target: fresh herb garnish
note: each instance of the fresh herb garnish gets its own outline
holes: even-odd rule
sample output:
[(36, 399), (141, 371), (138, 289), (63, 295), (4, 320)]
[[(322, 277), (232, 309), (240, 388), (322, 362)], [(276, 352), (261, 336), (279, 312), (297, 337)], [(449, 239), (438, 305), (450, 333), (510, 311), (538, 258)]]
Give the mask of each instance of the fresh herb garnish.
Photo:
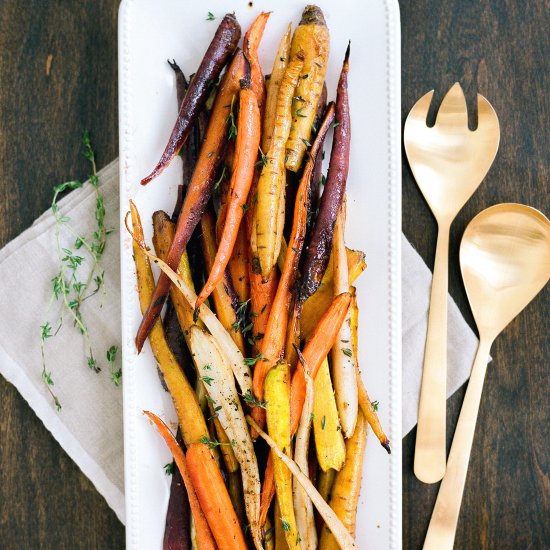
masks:
[(321, 427), (324, 431), (325, 427), (326, 421), (326, 416), (323, 416), (321, 420)]
[(281, 518), (282, 525), (283, 531), (288, 532), (290, 529), (290, 524), (283, 518)]
[(174, 472), (174, 464), (175, 463), (171, 462), (169, 463), (168, 463), (163, 466), (165, 474), (168, 475), (172, 475)]
[(206, 384), (209, 386), (211, 386), (214, 379), (214, 378), (206, 376), (201, 376), (200, 379), (201, 380)]
[(248, 404), (252, 406), (257, 406), (265, 409), (267, 405), (267, 402), (256, 399), (251, 390), (248, 390), (243, 396), (243, 400)]
[(342, 348), (342, 352), (348, 357), (352, 357), (353, 354), (351, 349), (349, 348)]
[(301, 140), (307, 147), (311, 147), (311, 143), (306, 139), (304, 138), (300, 138)]
[(379, 402), (380, 401), (376, 400), (372, 402), (371, 403), (373, 407), (374, 411), (378, 411), (379, 406)]
[(209, 11), (207, 14), (206, 20), (208, 21), (212, 21), (216, 19), (216, 18), (213, 13)]
[(244, 364), (248, 366), (253, 366), (260, 360), (264, 359), (264, 355), (261, 353), (259, 353), (256, 357), (250, 358), (245, 358), (244, 360)]
[(228, 116), (229, 128), (228, 139), (230, 140), (234, 139), (237, 135), (238, 130), (236, 125), (235, 122), (234, 110), (232, 109), (234, 108), (235, 96), (233, 96), (231, 103), (230, 112)]
[[(90, 163), (92, 172), (89, 176), (89, 182), (95, 192), (94, 211), (96, 226), (90, 238), (79, 234), (70, 224), (72, 218), (61, 213), (58, 201), (60, 195), (64, 192), (80, 188), (84, 185), (81, 181), (72, 180), (53, 186), (54, 193), (50, 207), (55, 220), (55, 244), (58, 260), (58, 271), (51, 281), (51, 296), (46, 315), (55, 302), (59, 302), (59, 313), (55, 323), (56, 328), (53, 332), (51, 320), (46, 320), (40, 327), (42, 366), (42, 377), (58, 411), (61, 410), (61, 404), (51, 388), (54, 384), (51, 371), (47, 371), (46, 365), (45, 342), (56, 335), (63, 324), (66, 315), (70, 318), (74, 327), (79, 331), (83, 338), (87, 365), (97, 373), (101, 371), (92, 348), (88, 327), (82, 315), (81, 309), (82, 303), (101, 291), (103, 300), (105, 296), (104, 272), (101, 267), (101, 262), (106, 245), (108, 236), (113, 231), (106, 227), (104, 198), (100, 190), (95, 155), (89, 134), (86, 130), (82, 138), (83, 154)], [(74, 240), (73, 246), (62, 246), (62, 233), (70, 235)], [(119, 386), (121, 374), (116, 371), (112, 377), (115, 384)], [(81, 279), (81, 270), (88, 267), (88, 276)], [(107, 358), (114, 371), (114, 366), (109, 359), (109, 354)]]
[(106, 355), (107, 360), (110, 367), (111, 378), (115, 386), (119, 386), (121, 382), (122, 372), (121, 368), (116, 369), (115, 363), (118, 350), (118, 347), (113, 345), (107, 350)]

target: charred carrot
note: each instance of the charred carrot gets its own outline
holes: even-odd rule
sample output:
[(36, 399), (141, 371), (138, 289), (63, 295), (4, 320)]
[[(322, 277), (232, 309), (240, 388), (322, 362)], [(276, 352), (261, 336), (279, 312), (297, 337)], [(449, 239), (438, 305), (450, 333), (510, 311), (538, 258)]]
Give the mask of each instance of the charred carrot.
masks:
[(318, 214), (305, 255), (302, 280), (299, 287), (299, 297), (302, 302), (314, 293), (319, 286), (328, 264), (332, 243), (335, 221), (343, 202), (348, 174), (351, 131), (349, 106), (348, 87), (349, 55), (350, 49), (348, 44), (337, 88), (336, 113), (336, 126), (334, 133), (331, 156), (327, 178), (320, 204)]
[(256, 95), (259, 112), (263, 114), (266, 92), (265, 93), (264, 76), (259, 61), (258, 54), (258, 50), (270, 12), (263, 12), (258, 15), (245, 35), (243, 39), (243, 50), (251, 66), (251, 84), (252, 90)]
[[(165, 423), (156, 415), (148, 411), (143, 412), (154, 424), (158, 431), (165, 441), (173, 455), (184, 482), (189, 499), (192, 514), (195, 525), (197, 539), (201, 550), (215, 550), (217, 546), (208, 522), (193, 483), (192, 477), (189, 470), (186, 458), (181, 448)], [(217, 472), (220, 477), (222, 477), (212, 458), (213, 467), (212, 470)]]
[(278, 91), (275, 124), (272, 141), (258, 181), (255, 204), (255, 226), (252, 231), (251, 244), (253, 252), (253, 267), (262, 274), (265, 280), (276, 263), (279, 252), (277, 246), (283, 231), (280, 214), (281, 206), (284, 202), (285, 188), (285, 171), (284, 167), (285, 151), (285, 144), (289, 134), (291, 125), (291, 106), (294, 93), (303, 64), (303, 56), (300, 52), (288, 65)]
[[(238, 52), (235, 56), (224, 77), (216, 98), (204, 140), (182, 209), (178, 222), (174, 239), (167, 257), (166, 262), (173, 270), (177, 268), (179, 261), (211, 195), (215, 181), (216, 170), (223, 155), (223, 146), (226, 140), (226, 134), (227, 122), (234, 96), (238, 93), (241, 79), (244, 73), (245, 61), (242, 52)], [(140, 352), (155, 320), (159, 315), (169, 291), (170, 285), (169, 278), (163, 273), (159, 278), (152, 299), (142, 320), (136, 336), (136, 347)]]
[[(191, 512), (186, 488), (179, 468), (174, 468), (174, 462), (172, 462), (172, 471), (170, 489), (170, 494), (166, 516), (165, 528), (163, 540), (163, 549), (170, 550), (191, 550), (190, 529)], [(176, 440), (180, 448), (183, 443), (179, 429), (176, 435)]]
[(209, 273), (208, 279), (198, 297), (195, 306), (197, 309), (213, 291), (217, 285), (223, 278), (235, 244), (242, 219), (254, 173), (254, 169), (260, 140), (260, 115), (256, 97), (250, 86), (250, 81), (242, 80), (240, 95), (238, 122), (238, 133), (236, 137), (234, 165), (229, 186), (227, 207), (224, 227), (219, 242), (214, 261)]
[(292, 40), (290, 54), (291, 58), (299, 51), (304, 51), (304, 64), (292, 108), (292, 128), (286, 146), (286, 168), (295, 173), (300, 167), (311, 136), (312, 127), (318, 102), (321, 95), (326, 72), (329, 52), (329, 32), (321, 9), (313, 5), (307, 5), (303, 12), (301, 21), (294, 33)]
[(210, 86), (218, 77), (229, 58), (236, 48), (241, 34), (241, 29), (234, 15), (228, 13), (222, 20), (190, 85), (180, 107), (176, 123), (172, 131), (165, 149), (159, 161), (151, 173), (141, 180), (141, 184), (145, 185), (158, 176), (170, 163), (177, 154), (188, 137), (196, 119), (207, 98)]
[(252, 337), (255, 343), (254, 345), (255, 351), (259, 353), (263, 339), (264, 339), (268, 321), (277, 290), (279, 277), (275, 266), (265, 282), (263, 281), (261, 275), (249, 272), (250, 278), (250, 291), (251, 299), (250, 308), (252, 324)]
[(215, 540), (220, 550), (247, 549), (246, 542), (235, 511), (222, 476), (207, 445), (203, 443), (195, 443), (188, 448), (186, 459), (190, 478)]
[(325, 118), (313, 145), (310, 157), (304, 170), (296, 198), (294, 220), (282, 274), (261, 346), (261, 351), (265, 360), (257, 364), (254, 373), (253, 385), (255, 394), (258, 399), (262, 399), (264, 379), (268, 371), (279, 358), (284, 349), (286, 334), (291, 293), (298, 274), (298, 264), (304, 241), (307, 223), (309, 187), (316, 156), (320, 150), (334, 116), (334, 109), (332, 105), (327, 111)]
[(234, 289), (240, 303), (246, 303), (250, 298), (250, 280), (249, 276), (248, 243), (246, 236), (245, 224), (241, 222), (231, 257), (228, 266)]

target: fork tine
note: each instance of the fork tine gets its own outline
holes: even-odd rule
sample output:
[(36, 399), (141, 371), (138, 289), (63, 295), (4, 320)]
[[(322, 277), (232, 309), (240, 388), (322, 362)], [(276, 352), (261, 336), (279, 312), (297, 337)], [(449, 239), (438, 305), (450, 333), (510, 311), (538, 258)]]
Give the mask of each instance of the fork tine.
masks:
[(405, 127), (412, 122), (417, 123), (421, 123), (426, 126), (426, 120), (429, 108), (434, 94), (434, 90), (431, 90), (419, 99), (412, 108), (409, 113), (406, 120)]
[(457, 81), (450, 89), (445, 96), (441, 104), (437, 114), (435, 126), (444, 127), (450, 127), (455, 128), (463, 126), (468, 127), (468, 116), (466, 100), (462, 89), (459, 83)]
[(488, 129), (499, 128), (499, 122), (498, 117), (494, 109), (488, 100), (481, 94), (477, 94), (478, 106), (478, 129)]

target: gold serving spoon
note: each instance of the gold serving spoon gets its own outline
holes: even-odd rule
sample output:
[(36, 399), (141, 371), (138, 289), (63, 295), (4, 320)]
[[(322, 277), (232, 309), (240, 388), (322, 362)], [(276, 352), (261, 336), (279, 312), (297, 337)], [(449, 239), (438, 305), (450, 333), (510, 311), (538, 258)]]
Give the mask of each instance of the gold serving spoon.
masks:
[(421, 390), (420, 395), (414, 466), (414, 471), (417, 478), (426, 483), (438, 482), (445, 473), (446, 453), (445, 448), (446, 440), (447, 313), (449, 231), (452, 221), (480, 184), (493, 162), (499, 145), (500, 133), (498, 118), (493, 108), (485, 98), (478, 94), (478, 128), (474, 131), (468, 130), (468, 116), (465, 98), (460, 86), (457, 82), (446, 94), (438, 111), (435, 126), (430, 128), (425, 123), (434, 91), (423, 96), (413, 107), (406, 120), (404, 131), (404, 144), (409, 163), (417, 183), (433, 213), (438, 225), (438, 234), (433, 275)]
[(550, 278), (550, 221), (536, 209), (518, 204), (500, 204), (484, 210), (471, 221), (463, 236), (460, 249), (460, 259), (462, 274), (467, 294), (480, 336), (480, 341), (449, 455), (446, 472), (441, 484), (424, 545), (424, 550), (452, 550), (453, 546), (483, 386), (491, 345), (498, 335), (540, 291)]

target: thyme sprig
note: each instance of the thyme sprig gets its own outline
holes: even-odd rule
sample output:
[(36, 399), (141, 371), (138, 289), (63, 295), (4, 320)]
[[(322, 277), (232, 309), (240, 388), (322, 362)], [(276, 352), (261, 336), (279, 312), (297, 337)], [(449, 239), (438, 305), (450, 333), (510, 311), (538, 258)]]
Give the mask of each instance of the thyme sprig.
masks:
[[(72, 219), (61, 212), (58, 201), (61, 194), (67, 191), (80, 188), (85, 184), (78, 180), (71, 180), (54, 186), (54, 192), (50, 208), (55, 220), (55, 244), (58, 260), (58, 271), (51, 281), (51, 296), (47, 309), (46, 318), (54, 302), (61, 306), (55, 324), (57, 329), (53, 330), (52, 322), (47, 318), (40, 328), (42, 367), (42, 377), (58, 411), (62, 408), (59, 400), (53, 391), (54, 382), (51, 372), (47, 370), (46, 364), (45, 347), (46, 341), (57, 334), (67, 316), (83, 338), (87, 364), (90, 369), (99, 374), (101, 370), (92, 348), (88, 327), (82, 315), (81, 307), (84, 302), (101, 291), (102, 297), (100, 308), (106, 293), (103, 269), (101, 263), (108, 236), (113, 231), (106, 227), (104, 198), (100, 191), (95, 155), (89, 134), (86, 130), (82, 138), (83, 154), (90, 163), (91, 167), (89, 182), (94, 189), (95, 196), (94, 211), (96, 226), (91, 236), (86, 238), (75, 230), (70, 223)], [(120, 385), (122, 371), (115, 366), (117, 347), (112, 345), (106, 353), (107, 361), (111, 368), (111, 377), (116, 386)], [(69, 234), (75, 239), (72, 246), (62, 246), (62, 235)], [(81, 280), (81, 268), (90, 265), (87, 277)]]

